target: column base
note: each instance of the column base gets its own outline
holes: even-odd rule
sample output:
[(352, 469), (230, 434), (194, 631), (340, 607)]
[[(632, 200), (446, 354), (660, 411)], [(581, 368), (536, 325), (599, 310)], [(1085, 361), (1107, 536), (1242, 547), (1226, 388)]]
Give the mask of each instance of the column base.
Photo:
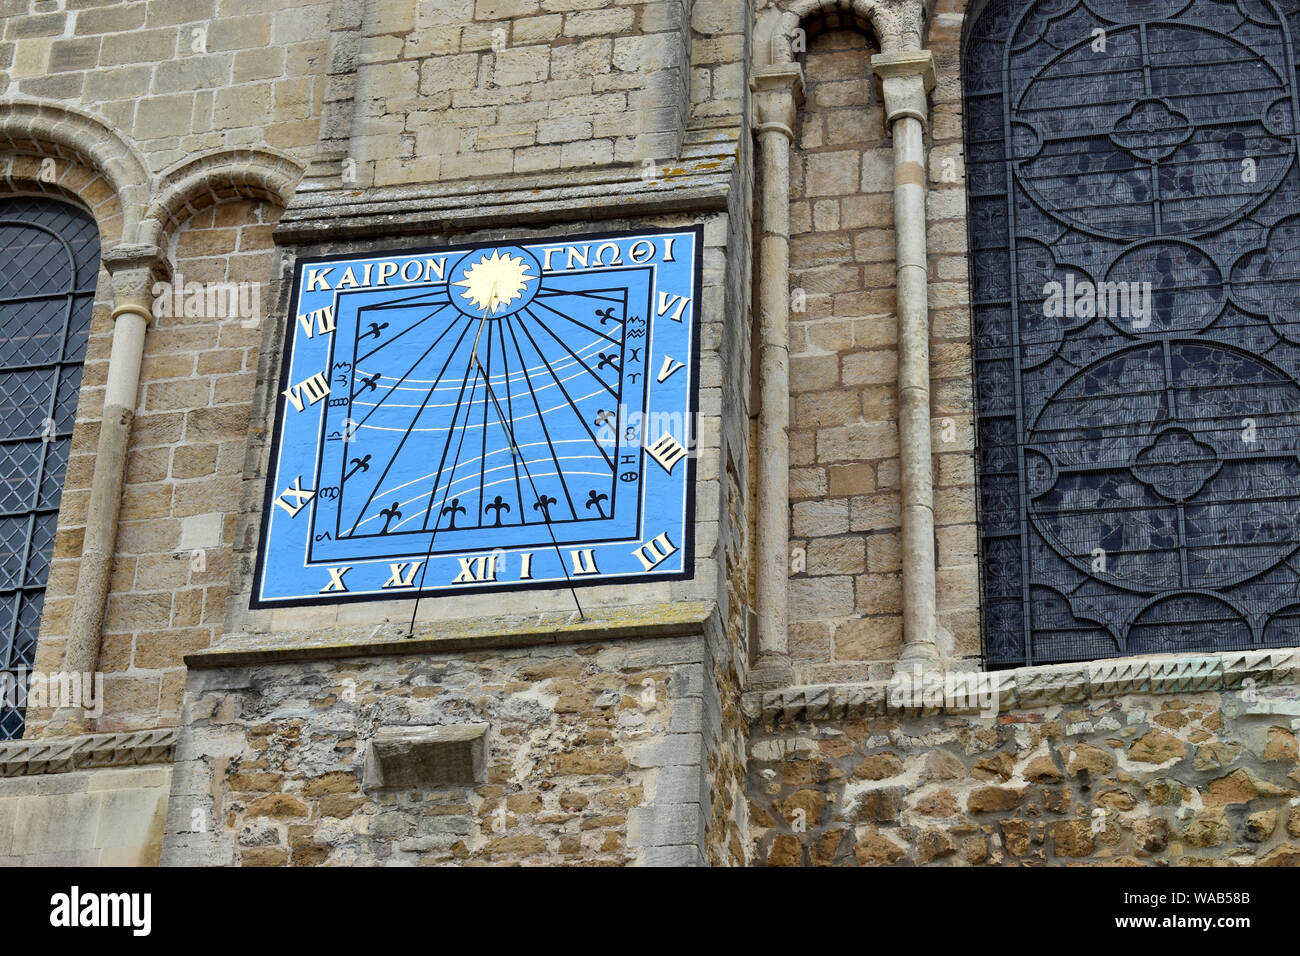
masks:
[(771, 654), (761, 655), (755, 666), (749, 671), (746, 683), (746, 690), (756, 690), (773, 689), (792, 686), (794, 677), (792, 664), (788, 655)]
[(942, 670), (941, 659), (934, 641), (917, 641), (904, 644), (894, 670), (894, 674), (913, 674), (918, 664), (923, 674)]

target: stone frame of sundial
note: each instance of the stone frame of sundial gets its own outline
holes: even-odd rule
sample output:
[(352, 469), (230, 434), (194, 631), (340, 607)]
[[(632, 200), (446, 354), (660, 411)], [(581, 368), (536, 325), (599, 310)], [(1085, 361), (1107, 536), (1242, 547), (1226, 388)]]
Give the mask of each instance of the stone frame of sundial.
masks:
[[(278, 473), (285, 447), (281, 444), (291, 405), (283, 390), (294, 388), (296, 346), (304, 341), (299, 328), (300, 315), (310, 313), (322, 303), (312, 300), (306, 310), (300, 301), (306, 270), (326, 264), (375, 262), (386, 256), (418, 260), (423, 255), (449, 256), (444, 289), (464, 258), (481, 251), (520, 246), (523, 247), (584, 246), (596, 250), (606, 242), (622, 247), (625, 256), (636, 239), (672, 237), (679, 256), (684, 256), (688, 245), (693, 260), (677, 265), (673, 271), (679, 274), (685, 271), (691, 299), (685, 323), (674, 319), (672, 307), (664, 315), (646, 314), (643, 380), (645, 389), (637, 409), (626, 404), (626, 389), (620, 391), (619, 431), (622, 432), (624, 411), (641, 413), (643, 427), (652, 428), (658, 412), (678, 415), (689, 428), (699, 428), (699, 381), (701, 360), (701, 308), (703, 299), (703, 227), (701, 225), (606, 231), (592, 234), (560, 234), (498, 241), (481, 241), (429, 248), (402, 247), (300, 257), (295, 264), (288, 312), (287, 339), (280, 370), (280, 395), (274, 420), (269, 472), (263, 502), (249, 610), (354, 602), (412, 599), (418, 595), (443, 597), (466, 593), (595, 587), (600, 585), (645, 584), (651, 581), (689, 580), (695, 574), (696, 454), (688, 454), (664, 476), (657, 475), (645, 446), (651, 444), (649, 436), (641, 436), (641, 479), (637, 483), (638, 507), (631, 533), (621, 525), (603, 539), (597, 533), (581, 534), (583, 521), (576, 512), (568, 529), (565, 522), (533, 523), (535, 534), (542, 537), (526, 544), (495, 542), (467, 550), (448, 542), (459, 537), (463, 541), (465, 536), (443, 528), (440, 542), (436, 528), (428, 545), (362, 556), (366, 567), (375, 573), (366, 577), (367, 588), (360, 593), (344, 580), (348, 590), (340, 593), (305, 593), (267, 597), (266, 582), (274, 574), (277, 560), (273, 552), (278, 545), (267, 537), (274, 534), (277, 501), (288, 478)], [(651, 386), (657, 371), (649, 366), (658, 359), (650, 355), (656, 327), (685, 335), (683, 362), (672, 369), (667, 386), (672, 389), (678, 384), (670, 380), (679, 369), (685, 372), (685, 405), (660, 410), (646, 392), (662, 387), (662, 382)], [(665, 482), (681, 485), (681, 521), (663, 530), (668, 540), (651, 534), (644, 516), (648, 506), (645, 491)], [(333, 366), (335, 344), (345, 328), (360, 334), (360, 308), (346, 309), (338, 305), (343, 295), (358, 295), (358, 292), (337, 293), (332, 300), (335, 310), (334, 321), (340, 323), (329, 339), (329, 366)], [(457, 564), (463, 556), (477, 562), (479, 555), (497, 555), (489, 559), (501, 566), (475, 564), (471, 570), (472, 575), (487, 569), (485, 580), (465, 580), (469, 587), (428, 579), (436, 561), (449, 580), (464, 576), (463, 564)], [(423, 582), (411, 578), (409, 587), (389, 590), (379, 583), (386, 580), (394, 563), (403, 565), (404, 573), (418, 561), (424, 570)], [(529, 553), (528, 564), (520, 567), (529, 577), (506, 581), (498, 568)], [(602, 564), (602, 555), (615, 555), (615, 561), (627, 550), (628, 556), (615, 572), (601, 569), (594, 574), (582, 574), (583, 568)], [(645, 275), (645, 305), (656, 311), (655, 296), (665, 290), (656, 284), (656, 274)], [(320, 416), (318, 449), (324, 447), (331, 420), (328, 403)], [(337, 555), (328, 565), (333, 567), (357, 567), (355, 559), (349, 565), (347, 554)], [(579, 270), (570, 275), (590, 275), (596, 279), (621, 270)], [(644, 310), (629, 303), (624, 321), (631, 322)], [(307, 535), (306, 552), (310, 555), (317, 535), (315, 527)], [(642, 267), (627, 262), (627, 268), (656, 273), (657, 266)], [(314, 523), (319, 500), (306, 503)], [(466, 323), (476, 322), (471, 313), (460, 310)], [(549, 565), (572, 561), (572, 567), (552, 568)], [(612, 526), (617, 514), (613, 509), (606, 523)], [(410, 286), (392, 290), (399, 298)], [(650, 556), (637, 563), (636, 552)], [(323, 452), (316, 451), (315, 463), (319, 465)], [(651, 539), (640, 541), (642, 531)], [(616, 477), (623, 469), (615, 464)], [(544, 578), (538, 571), (549, 571)], [(335, 584), (332, 578), (324, 584)]]

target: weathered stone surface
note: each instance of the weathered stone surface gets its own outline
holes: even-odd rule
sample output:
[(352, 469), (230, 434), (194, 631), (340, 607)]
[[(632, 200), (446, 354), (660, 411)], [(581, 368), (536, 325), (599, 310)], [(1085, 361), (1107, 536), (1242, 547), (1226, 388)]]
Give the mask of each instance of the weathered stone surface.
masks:
[(1015, 856), (1023, 856), (1029, 848), (1033, 825), (1027, 820), (1013, 818), (1000, 821), (998, 825), (1002, 836), (1003, 843), (1009, 853)]
[(902, 772), (903, 766), (897, 755), (890, 753), (870, 755), (854, 768), (854, 776), (861, 779), (874, 780), (879, 780), (898, 775)]
[(906, 850), (875, 827), (870, 827), (858, 832), (855, 849), (855, 856), (860, 865), (887, 865), (895, 863), (906, 857)]
[(1292, 843), (1285, 843), (1271, 850), (1258, 860), (1256, 865), (1270, 867), (1293, 867), (1300, 866), (1300, 846)]
[(1071, 750), (1067, 763), (1069, 772), (1076, 775), (1085, 771), (1091, 774), (1103, 775), (1108, 774), (1114, 770), (1116, 763), (1113, 754), (1108, 750), (1085, 743), (1080, 743)]
[(1247, 803), (1262, 795), (1279, 796), (1287, 792), (1278, 787), (1257, 778), (1249, 770), (1241, 769), (1210, 782), (1205, 799), (1206, 806), (1216, 807), (1231, 804)]
[(919, 865), (924, 864), (936, 859), (950, 856), (956, 853), (957, 848), (951, 836), (945, 831), (933, 829), (925, 829), (918, 835), (916, 843), (916, 860)]
[(1049, 756), (1041, 756), (1031, 760), (1023, 772), (1025, 779), (1035, 783), (1052, 783), (1061, 779), (1061, 772)]
[(822, 809), (825, 805), (825, 796), (820, 791), (809, 789), (795, 791), (782, 805), (782, 812), (787, 821), (792, 821), (796, 819), (795, 810), (803, 811), (803, 823), (808, 826), (815, 826), (821, 822)]
[(1178, 738), (1158, 730), (1151, 730), (1136, 741), (1128, 750), (1129, 760), (1139, 763), (1161, 764), (1173, 760), (1183, 759), (1185, 753), (1185, 745)]
[(802, 859), (802, 851), (801, 844), (793, 835), (781, 834), (774, 840), (767, 857), (767, 866), (798, 866)]
[(1217, 846), (1227, 841), (1230, 836), (1230, 828), (1221, 811), (1212, 811), (1199, 816), (1181, 832), (1182, 839), (1191, 847), (1210, 847)]
[(1001, 752), (989, 756), (981, 757), (976, 763), (971, 773), (972, 777), (983, 780), (996, 780), (1005, 781), (1009, 780), (1014, 770), (1014, 761), (1008, 753)]
[(268, 816), (281, 819), (292, 818), (303, 818), (308, 816), (308, 806), (300, 800), (287, 794), (277, 793), (260, 798), (249, 804), (247, 811), (248, 817)]
[(1025, 795), (1025, 789), (1021, 787), (979, 787), (972, 791), (967, 800), (967, 810), (972, 813), (990, 813), (1008, 810), (1018, 805)]
[(939, 781), (944, 780), (959, 779), (965, 776), (965, 768), (959, 759), (946, 751), (936, 750), (927, 754), (920, 778), (921, 782)]
[(940, 789), (917, 799), (912, 806), (913, 812), (931, 817), (954, 817), (958, 812), (959, 808), (956, 797), (950, 790)]
[(1268, 761), (1272, 760), (1296, 762), (1300, 758), (1300, 747), (1295, 736), (1289, 729), (1282, 727), (1271, 727), (1268, 732), (1268, 741), (1261, 759)]
[(1064, 857), (1085, 857), (1093, 851), (1095, 837), (1088, 820), (1072, 820), (1054, 823), (1051, 828), (1051, 835), (1057, 854)]
[(1230, 765), (1236, 758), (1241, 749), (1237, 745), (1218, 742), (1210, 742), (1197, 747), (1195, 753), (1193, 764), (1195, 770), (1202, 771), (1226, 767)]
[(1246, 820), (1244, 837), (1251, 842), (1262, 842), (1268, 839), (1275, 832), (1277, 825), (1277, 810), (1265, 810), (1250, 814)]
[(988, 848), (985, 839), (980, 836), (973, 836), (963, 839), (961, 846), (962, 858), (971, 865), (977, 865), (985, 862), (988, 857)]
[(859, 800), (855, 820), (863, 822), (890, 822), (897, 818), (905, 791), (900, 788), (881, 788), (864, 792)]
[(1164, 818), (1156, 817), (1145, 820), (1137, 821), (1134, 825), (1134, 837), (1139, 846), (1144, 850), (1150, 853), (1160, 852), (1165, 849), (1168, 841), (1169, 831), (1169, 824)]
[[(1300, 811), (1288, 804), (1298, 793), (1289, 763), (1262, 760), (1275, 719), (1267, 714), (1222, 719), (1216, 691), (1169, 698), (1115, 695), (1102, 702), (1069, 703), (1032, 711), (1010, 711), (992, 723), (971, 715), (932, 716), (883, 708), (861, 717), (794, 726), (752, 724), (750, 747), (763, 781), (763, 767), (795, 746), (820, 756), (798, 780), (773, 777), (773, 798), (809, 804), (808, 789), (824, 793), (817, 825), (795, 834), (809, 862), (825, 861), (830, 853), (821, 842), (840, 844), (826, 833), (853, 825), (856, 836), (851, 860), (863, 865), (1097, 865), (1239, 865), (1247, 859), (1287, 866), (1287, 840), (1300, 836)], [(1207, 735), (1197, 746), (1233, 763), (1237, 769), (1192, 771), (1187, 743), (1152, 719), (1157, 714), (1183, 714), (1179, 734), (1198, 727)], [(751, 812), (750, 823), (760, 834), (774, 822)], [(971, 773), (964, 772), (964, 756), (972, 757)]]

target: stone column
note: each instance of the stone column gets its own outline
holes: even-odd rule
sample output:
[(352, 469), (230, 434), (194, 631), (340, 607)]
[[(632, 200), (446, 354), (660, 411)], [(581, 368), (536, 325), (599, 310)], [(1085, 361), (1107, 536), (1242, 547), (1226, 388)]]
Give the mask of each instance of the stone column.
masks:
[[(113, 281), (113, 331), (103, 410), (86, 519), (83, 547), (63, 664), (64, 672), (89, 673), (96, 669), (122, 495), (128, 445), (137, 396), (147, 326), (152, 315), (153, 297), (152, 289), (160, 262), (160, 249), (151, 245), (119, 245), (102, 257)], [(54, 713), (42, 736), (67, 736), (86, 732), (89, 726), (83, 709), (63, 706)]]
[(893, 139), (894, 169), (894, 221), (896, 237), (896, 277), (898, 329), (898, 373), (902, 540), (903, 640), (900, 668), (916, 661), (937, 663), (935, 557), (930, 412), (927, 242), (926, 237), (926, 155), (924, 139), (928, 114), (928, 94), (936, 82), (930, 51), (912, 50), (873, 55), (872, 68), (880, 80), (887, 123)]
[(750, 84), (755, 94), (756, 131), (759, 145), (761, 234), (758, 260), (759, 418), (757, 444), (756, 583), (759, 656), (749, 681), (751, 687), (786, 686), (793, 676), (788, 647), (789, 500), (789, 234), (790, 150), (793, 139), (797, 104), (802, 100), (803, 85), (802, 70), (797, 64), (780, 64), (759, 69)]

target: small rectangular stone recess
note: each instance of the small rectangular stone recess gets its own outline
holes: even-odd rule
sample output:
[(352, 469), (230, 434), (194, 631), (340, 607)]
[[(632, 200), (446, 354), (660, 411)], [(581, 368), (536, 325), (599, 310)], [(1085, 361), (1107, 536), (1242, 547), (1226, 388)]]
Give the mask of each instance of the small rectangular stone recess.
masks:
[(436, 788), (440, 787), (471, 786), (484, 781), (487, 724), (460, 724), (456, 725), (379, 728), (368, 746), (363, 782), (366, 789)]

